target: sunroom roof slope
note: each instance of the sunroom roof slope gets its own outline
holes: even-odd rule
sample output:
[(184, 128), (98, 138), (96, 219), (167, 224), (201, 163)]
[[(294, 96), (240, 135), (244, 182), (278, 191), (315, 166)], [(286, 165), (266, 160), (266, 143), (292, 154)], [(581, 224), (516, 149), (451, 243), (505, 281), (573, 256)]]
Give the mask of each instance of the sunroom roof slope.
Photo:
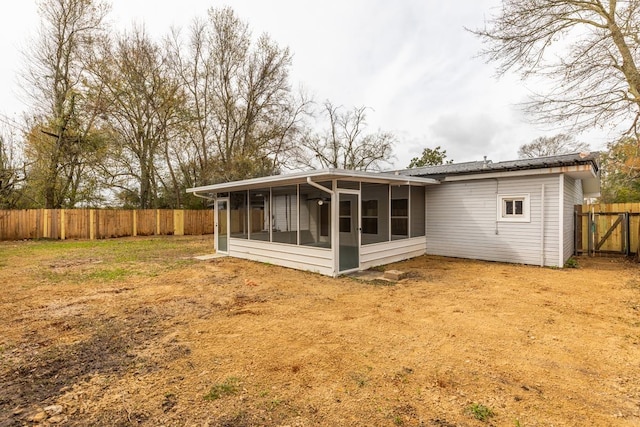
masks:
[(439, 182), (435, 179), (416, 176), (405, 175), (393, 172), (377, 172), (359, 171), (339, 169), (320, 169), (315, 170), (263, 177), (202, 186), (187, 189), (187, 192), (196, 194), (202, 196), (214, 193), (244, 190), (276, 186), (293, 185), (307, 182), (307, 178), (317, 181), (323, 181), (335, 179), (342, 180), (354, 180), (362, 182), (394, 184), (403, 185), (421, 185), (438, 184)]

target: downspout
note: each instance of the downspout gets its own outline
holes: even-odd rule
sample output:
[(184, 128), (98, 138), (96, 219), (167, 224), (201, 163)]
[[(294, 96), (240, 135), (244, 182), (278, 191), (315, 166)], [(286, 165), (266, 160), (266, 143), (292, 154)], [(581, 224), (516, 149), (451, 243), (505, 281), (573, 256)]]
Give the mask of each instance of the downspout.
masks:
[(545, 233), (545, 184), (542, 184), (541, 189), (541, 219), (540, 234), (541, 232), (540, 241), (541, 241), (540, 248), (540, 267), (544, 267), (545, 256), (544, 255)]
[(496, 211), (495, 230), (494, 229), (495, 235), (499, 235), (499, 222), (498, 218), (500, 214), (502, 207), (498, 202), (499, 188), (499, 182), (498, 178), (495, 178), (496, 184), (495, 190), (496, 200)]
[(296, 244), (300, 246), (300, 185), (296, 185), (297, 196), (296, 199), (296, 213), (297, 211), (296, 218), (297, 219), (296, 226), (296, 237), (297, 235)]

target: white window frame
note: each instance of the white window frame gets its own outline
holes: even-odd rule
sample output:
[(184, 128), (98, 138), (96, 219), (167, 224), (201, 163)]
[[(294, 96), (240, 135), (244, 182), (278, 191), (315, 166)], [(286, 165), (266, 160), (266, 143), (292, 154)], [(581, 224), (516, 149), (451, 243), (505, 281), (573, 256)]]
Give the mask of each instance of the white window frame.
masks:
[[(521, 194), (499, 194), (497, 197), (497, 222), (530, 222), (530, 193), (523, 193)], [(506, 201), (523, 200), (523, 210), (522, 214), (506, 214)]]

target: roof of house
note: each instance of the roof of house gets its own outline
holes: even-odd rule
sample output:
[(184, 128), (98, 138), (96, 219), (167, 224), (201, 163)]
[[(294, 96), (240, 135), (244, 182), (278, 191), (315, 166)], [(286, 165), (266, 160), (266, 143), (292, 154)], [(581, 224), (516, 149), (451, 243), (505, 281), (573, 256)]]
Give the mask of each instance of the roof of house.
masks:
[(598, 153), (575, 153), (562, 155), (500, 162), (494, 163), (490, 160), (422, 167), (388, 172), (371, 172), (336, 169), (323, 169), (249, 179), (203, 186), (187, 189), (187, 192), (206, 198), (211, 198), (217, 193), (232, 191), (239, 191), (272, 186), (279, 186), (306, 183), (316, 184), (321, 181), (336, 179), (347, 180), (356, 180), (364, 182), (412, 185), (421, 185), (438, 184), (444, 180), (474, 179), (481, 178), (480, 174), (510, 172), (510, 175), (526, 175), (538, 173), (567, 173), (572, 176), (588, 181), (587, 193), (594, 194), (599, 193), (598, 160)]
[(506, 161), (494, 163), (489, 160), (452, 164), (422, 167), (396, 171), (398, 175), (415, 176), (434, 179), (441, 182), (503, 177), (517, 177), (534, 176), (542, 174), (563, 174), (582, 181), (582, 189), (585, 197), (599, 197), (600, 190), (599, 152), (592, 153), (574, 153), (543, 157)]
[(542, 169), (591, 164), (596, 174), (599, 169), (598, 152), (592, 153), (576, 153), (566, 154), (544, 157), (506, 161), (494, 163), (490, 160), (477, 161), (461, 163), (456, 163), (422, 167), (400, 170), (395, 173), (402, 175), (417, 176), (435, 178), (439, 178), (452, 175), (475, 174), (523, 170)]
[(374, 183), (380, 183), (412, 185), (420, 185), (439, 184), (439, 181), (427, 177), (423, 177), (385, 172), (372, 172), (329, 168), (325, 169), (315, 170), (263, 177), (249, 179), (203, 186), (187, 189), (187, 192), (207, 198), (216, 193), (254, 189), (272, 186), (277, 186), (292, 185), (306, 183), (316, 183), (333, 179), (344, 180), (353, 180)]

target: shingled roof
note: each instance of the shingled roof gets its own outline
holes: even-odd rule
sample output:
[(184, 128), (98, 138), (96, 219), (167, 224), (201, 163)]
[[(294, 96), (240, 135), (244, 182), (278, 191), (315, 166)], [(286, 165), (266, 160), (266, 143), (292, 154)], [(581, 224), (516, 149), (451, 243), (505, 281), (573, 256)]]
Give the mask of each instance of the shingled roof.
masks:
[(587, 164), (591, 163), (597, 173), (599, 168), (598, 152), (591, 153), (575, 153), (510, 161), (506, 161), (494, 163), (490, 160), (477, 161), (461, 163), (456, 163), (407, 169), (396, 171), (396, 173), (402, 175), (426, 177), (438, 179), (446, 176), (511, 171), (550, 168)]

